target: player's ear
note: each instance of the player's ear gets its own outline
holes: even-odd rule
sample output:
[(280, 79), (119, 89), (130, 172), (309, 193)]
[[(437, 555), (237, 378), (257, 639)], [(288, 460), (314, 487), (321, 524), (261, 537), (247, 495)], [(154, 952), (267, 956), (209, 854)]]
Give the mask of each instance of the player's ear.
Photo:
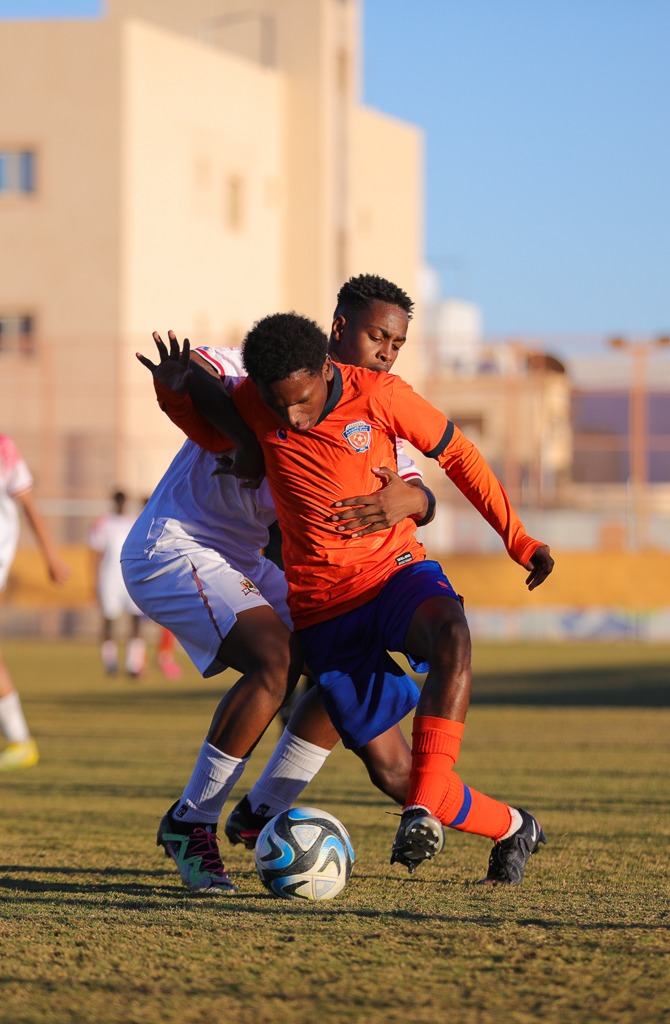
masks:
[(332, 359), (330, 355), (328, 355), (325, 360), (322, 373), (324, 381), (328, 382), (332, 380), (334, 372), (333, 367), (333, 363)]
[(337, 344), (342, 340), (342, 334), (346, 324), (346, 318), (341, 314), (336, 314), (333, 320), (331, 331), (332, 338)]

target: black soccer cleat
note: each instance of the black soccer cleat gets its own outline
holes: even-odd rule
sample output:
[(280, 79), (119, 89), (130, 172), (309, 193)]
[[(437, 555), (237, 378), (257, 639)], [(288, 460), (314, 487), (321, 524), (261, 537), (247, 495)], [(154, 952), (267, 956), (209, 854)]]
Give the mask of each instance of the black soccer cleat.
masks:
[(495, 843), (490, 855), (487, 876), (477, 884), (490, 885), (519, 885), (523, 879), (527, 863), (531, 855), (537, 852), (540, 844), (546, 844), (547, 840), (541, 825), (531, 814), (518, 807), (522, 820), (520, 828), (511, 836)]
[(424, 860), (431, 859), (443, 849), (445, 839), (443, 826), (439, 820), (423, 808), (414, 807), (404, 811), (393, 843), (390, 864), (399, 863), (406, 867), (411, 875)]
[(266, 816), (252, 811), (246, 794), (231, 812), (224, 827), (225, 834), (231, 844), (243, 844), (245, 848), (251, 850), (255, 848), (258, 836), (263, 828), (275, 815)]

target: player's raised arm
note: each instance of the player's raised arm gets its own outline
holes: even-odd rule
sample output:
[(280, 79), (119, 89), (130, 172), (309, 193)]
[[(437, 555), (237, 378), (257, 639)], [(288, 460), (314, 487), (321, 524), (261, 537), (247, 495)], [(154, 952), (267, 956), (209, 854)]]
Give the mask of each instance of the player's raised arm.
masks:
[(136, 353), (138, 359), (152, 374), (157, 397), (160, 407), (187, 436), (205, 450), (213, 452), (229, 451), (234, 444), (243, 447), (250, 453), (246, 463), (247, 468), (254, 462), (253, 454), (255, 453), (256, 476), (262, 471), (262, 455), (256, 438), (239, 413), (231, 399), (221, 389), (217, 389), (217, 398), (220, 408), (216, 426), (209, 422), (195, 406), (189, 391), (193, 371), (190, 365), (190, 343), (185, 338), (182, 349), (173, 331), (168, 331), (169, 350), (156, 331), (152, 334), (160, 357), (157, 365), (140, 353)]

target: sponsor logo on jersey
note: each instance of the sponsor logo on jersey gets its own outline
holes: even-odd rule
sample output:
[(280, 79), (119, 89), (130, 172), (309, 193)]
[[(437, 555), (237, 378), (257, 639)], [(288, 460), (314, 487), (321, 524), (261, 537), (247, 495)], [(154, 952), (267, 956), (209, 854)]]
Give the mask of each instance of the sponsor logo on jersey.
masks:
[(363, 452), (368, 450), (370, 446), (371, 432), (371, 426), (364, 421), (355, 421), (347, 425), (343, 431), (343, 435), (347, 441), (356, 452)]
[(243, 577), (240, 582), (240, 583), (244, 596), (248, 596), (250, 594), (260, 596), (260, 592), (251, 580), (245, 577)]
[(399, 556), (395, 560), (397, 565), (401, 566), (409, 562), (413, 561), (413, 556), (410, 552), (406, 552)]
[(277, 438), (281, 441), (286, 441), (288, 436), (288, 431), (282, 427), (277, 430)]

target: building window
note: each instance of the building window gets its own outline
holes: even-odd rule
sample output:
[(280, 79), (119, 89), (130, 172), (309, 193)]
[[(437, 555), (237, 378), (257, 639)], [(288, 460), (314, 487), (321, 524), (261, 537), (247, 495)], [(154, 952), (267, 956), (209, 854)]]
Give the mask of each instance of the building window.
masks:
[(0, 315), (0, 356), (12, 354), (27, 357), (31, 357), (35, 355), (36, 348), (35, 343), (35, 328), (34, 317), (27, 315)]
[(35, 190), (35, 154), (27, 150), (0, 150), (0, 194), (32, 194)]

